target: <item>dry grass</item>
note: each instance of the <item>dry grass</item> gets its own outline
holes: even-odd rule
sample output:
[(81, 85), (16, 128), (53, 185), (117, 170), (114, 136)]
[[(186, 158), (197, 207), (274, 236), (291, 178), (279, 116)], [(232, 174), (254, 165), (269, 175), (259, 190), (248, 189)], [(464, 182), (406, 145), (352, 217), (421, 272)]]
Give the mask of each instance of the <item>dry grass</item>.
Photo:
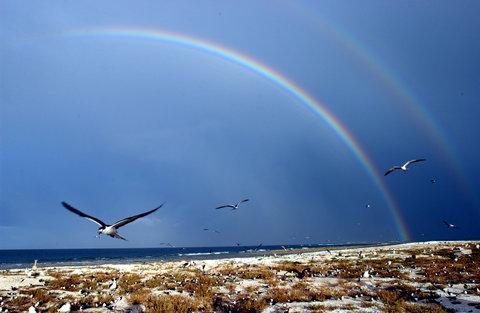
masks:
[(302, 302), (321, 301), (326, 299), (330, 299), (336, 297), (337, 295), (326, 288), (313, 288), (308, 284), (298, 284), (285, 288), (269, 288), (264, 297), (274, 304), (277, 303)]
[(100, 271), (87, 275), (89, 276), (85, 276), (85, 279), (83, 288), (87, 288), (91, 286), (94, 290), (96, 288), (95, 285), (97, 286), (101, 286), (104, 284), (109, 283), (116, 279), (118, 280), (120, 275), (117, 271), (112, 271), (100, 272)]
[(144, 288), (144, 286), (142, 282), (143, 277), (138, 274), (134, 273), (129, 273), (120, 277), (117, 283), (118, 286), (120, 290), (120, 294), (127, 294), (132, 293), (136, 291), (138, 292), (140, 290)]
[(98, 300), (95, 304), (103, 305), (104, 303), (108, 305), (109, 304), (113, 303), (115, 299), (114, 298), (111, 294), (102, 294), (98, 296), (97, 295)]
[(55, 301), (55, 297), (50, 294), (46, 288), (37, 288), (33, 289), (19, 290), (19, 294), (20, 293), (24, 295), (30, 296), (33, 302), (37, 303), (35, 302), (47, 303)]
[(417, 279), (416, 281), (424, 283), (443, 284), (455, 284), (460, 283), (462, 284), (476, 282), (480, 281), (480, 268), (478, 265), (480, 261), (480, 250), (471, 245), (470, 248), (473, 252), (468, 255), (456, 255), (454, 249), (442, 249), (435, 251), (432, 253), (435, 257), (432, 262), (432, 257), (425, 257), (407, 258), (404, 263), (406, 267), (414, 267), (419, 269), (418, 274), (423, 277)]
[(196, 297), (204, 297), (211, 298), (215, 293), (211, 285), (205, 284), (198, 284), (194, 282), (188, 282), (184, 285), (183, 290), (187, 291), (188, 293)]
[(406, 312), (413, 313), (447, 313), (447, 311), (440, 306), (438, 305), (416, 304), (418, 303), (407, 303), (405, 306)]
[(392, 291), (385, 290), (381, 290), (377, 292), (378, 300), (382, 302), (385, 306), (383, 308), (384, 312), (393, 313), (401, 313), (406, 312), (405, 300), (401, 299), (396, 292)]
[(46, 275), (47, 275), (54, 278), (63, 278), (70, 275), (71, 273), (72, 272), (67, 272), (62, 270), (58, 270), (51, 269), (47, 270)]
[(254, 267), (244, 267), (239, 269), (236, 276), (241, 279), (254, 280), (258, 279), (265, 280), (270, 280), (274, 278), (275, 274), (272, 270), (265, 266), (256, 266)]
[(355, 312), (358, 309), (357, 306), (351, 303), (347, 303), (347, 304), (338, 305), (328, 304), (330, 305), (324, 304), (319, 304), (311, 305), (307, 306), (307, 309), (314, 313), (321, 313), (328, 312), (336, 310), (346, 310), (351, 312)]
[[(344, 252), (340, 255), (298, 258), (299, 261), (282, 261), (265, 265), (253, 264), (247, 265), (233, 262), (221, 264), (216, 268), (199, 269), (192, 266), (184, 268), (175, 267), (171, 264), (139, 267), (121, 274), (116, 269), (100, 270), (82, 275), (75, 274), (65, 269), (47, 270), (46, 287), (19, 288), (16, 292), (16, 297), (7, 299), (4, 306), (11, 311), (25, 311), (34, 303), (39, 303), (38, 312), (56, 312), (63, 302), (71, 302), (75, 309), (99, 307), (110, 305), (121, 296), (126, 296), (129, 304), (145, 306), (146, 312), (241, 312), (252, 313), (261, 312), (271, 304), (281, 305), (290, 303), (348, 299), (354, 299), (353, 304), (328, 305), (315, 303), (304, 307), (313, 312), (329, 312), (336, 308), (351, 311), (361, 307), (374, 307), (385, 312), (440, 313), (447, 312), (441, 306), (415, 303), (419, 301), (430, 303), (437, 297), (438, 289), (454, 284), (466, 284), (465, 292), (480, 295), (480, 251), (472, 245), (472, 254), (461, 254), (452, 248), (396, 251), (390, 249), (391, 256), (379, 251), (377, 255), (372, 253)], [(115, 278), (119, 287), (115, 290), (109, 290), (108, 286)], [(369, 271), (370, 279), (362, 278), (364, 271)]]
[(9, 305), (15, 308), (17, 308), (18, 311), (27, 310), (29, 309), (27, 308), (31, 305), (32, 301), (30, 297), (26, 296), (19, 296), (9, 301)]
[(264, 299), (255, 295), (247, 294), (242, 294), (234, 301), (232, 301), (223, 297), (216, 297), (213, 302), (212, 307), (213, 311), (216, 312), (245, 313), (259, 313), (263, 311), (268, 305), (267, 301)]
[(128, 303), (135, 305), (138, 304), (146, 304), (149, 300), (151, 296), (151, 294), (149, 291), (141, 290), (142, 291), (137, 291), (132, 293), (128, 295)]
[(145, 287), (152, 289), (156, 288), (159, 289), (168, 289), (168, 280), (166, 279), (162, 276), (155, 276), (145, 281)]
[(144, 304), (147, 312), (152, 313), (184, 313), (197, 312), (201, 310), (206, 313), (203, 303), (200, 303), (194, 299), (185, 296), (179, 295), (162, 295), (160, 296), (149, 296)]
[(55, 275), (56, 278), (55, 278), (51, 280), (47, 280), (46, 282), (49, 289), (56, 289), (70, 291), (79, 291), (81, 288), (82, 279), (79, 274), (75, 274), (68, 276), (68, 277)]

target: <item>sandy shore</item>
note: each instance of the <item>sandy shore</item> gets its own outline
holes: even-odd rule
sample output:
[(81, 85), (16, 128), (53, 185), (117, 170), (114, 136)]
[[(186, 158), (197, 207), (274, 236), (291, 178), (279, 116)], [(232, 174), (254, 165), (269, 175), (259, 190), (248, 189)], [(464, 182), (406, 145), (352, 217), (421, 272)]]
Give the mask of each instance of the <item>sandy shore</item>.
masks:
[(284, 254), (280, 251), (263, 256), (231, 259), (143, 263), (72, 267), (40, 267), (35, 270), (6, 270), (0, 272), (0, 312), (221, 312), (441, 312), (480, 312), (480, 241), (456, 241), (452, 242), (425, 242), (376, 247), (362, 247), (312, 251), (299, 249), (297, 253)]

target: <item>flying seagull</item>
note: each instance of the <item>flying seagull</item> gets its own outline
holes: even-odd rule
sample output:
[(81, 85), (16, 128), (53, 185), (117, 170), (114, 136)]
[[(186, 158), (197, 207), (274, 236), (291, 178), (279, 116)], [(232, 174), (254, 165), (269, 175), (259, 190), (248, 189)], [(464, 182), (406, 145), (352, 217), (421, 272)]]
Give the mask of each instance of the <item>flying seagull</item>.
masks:
[(432, 184), (433, 184), (437, 182), (435, 179), (432, 179), (430, 180)]
[(221, 206), (216, 208), (216, 209), (220, 209), (222, 208), (229, 207), (233, 209), (231, 210), (235, 210), (239, 208), (238, 207), (241, 203), (249, 201), (249, 199), (247, 199), (239, 201), (236, 205), (232, 205), (230, 204)]
[(204, 231), (210, 231), (216, 233), (221, 233), (219, 231), (212, 229), (204, 228)]
[(461, 228), (456, 225), (452, 224), (451, 224), (444, 220), (443, 223), (449, 228), (454, 228), (458, 229)]
[(263, 245), (263, 243), (260, 243), (255, 249), (255, 251), (258, 251)]
[(400, 169), (404, 171), (404, 172), (408, 171), (408, 169), (407, 167), (411, 164), (417, 162), (424, 161), (427, 159), (415, 159), (407, 162), (404, 165), (400, 166), (394, 166), (389, 169), (384, 175), (385, 176), (394, 171), (395, 170)]
[(125, 218), (111, 225), (106, 224), (102, 221), (94, 217), (88, 215), (76, 209), (70, 205), (65, 202), (61, 202), (63, 206), (70, 211), (80, 216), (88, 219), (100, 225), (98, 232), (99, 234), (103, 234), (111, 236), (112, 238), (116, 238), (124, 240), (128, 240), (118, 234), (118, 228), (119, 228), (140, 218), (150, 214), (154, 212), (163, 206), (163, 204), (156, 208), (147, 212), (143, 213), (133, 216)]

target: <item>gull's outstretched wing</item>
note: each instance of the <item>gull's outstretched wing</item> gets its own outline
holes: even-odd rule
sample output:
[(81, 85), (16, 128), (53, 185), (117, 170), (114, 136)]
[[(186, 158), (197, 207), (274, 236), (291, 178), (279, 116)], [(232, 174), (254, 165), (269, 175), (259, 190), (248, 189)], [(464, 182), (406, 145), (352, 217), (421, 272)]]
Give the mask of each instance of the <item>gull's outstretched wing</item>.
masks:
[(129, 241), (127, 239), (121, 236), (117, 233), (115, 233), (111, 235), (112, 237), (120, 239), (127, 241)]
[(62, 204), (65, 208), (74, 213), (80, 216), (88, 219), (98, 224), (99, 225), (104, 227), (107, 226), (104, 222), (94, 217), (88, 215), (76, 209), (67, 203), (66, 202), (62, 202)]
[(404, 166), (406, 167), (411, 164), (417, 162), (424, 161), (427, 159), (413, 159), (415, 160), (411, 160), (405, 163)]
[(225, 207), (235, 208), (235, 206), (231, 205), (225, 205), (215, 208), (216, 209), (227, 208)]
[(237, 203), (237, 206), (242, 203), (245, 202), (249, 201), (249, 199), (244, 199), (246, 200), (242, 200)]
[(395, 167), (391, 167), (384, 175), (385, 176), (397, 169), (398, 169), (402, 168), (398, 166), (393, 166)]
[(163, 203), (158, 207), (154, 209), (147, 212), (143, 213), (133, 216), (125, 218), (113, 224), (112, 227), (118, 228), (123, 226), (134, 221), (139, 218), (143, 217), (150, 214), (154, 212), (160, 208), (165, 204)]

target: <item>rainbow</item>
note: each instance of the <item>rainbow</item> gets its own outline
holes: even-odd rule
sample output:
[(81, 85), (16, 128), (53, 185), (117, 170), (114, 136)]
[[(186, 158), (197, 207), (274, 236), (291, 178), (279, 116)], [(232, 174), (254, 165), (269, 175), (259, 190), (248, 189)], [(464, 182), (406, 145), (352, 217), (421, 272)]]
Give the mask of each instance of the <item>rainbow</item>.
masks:
[(364, 67), (385, 86), (386, 86), (397, 100), (403, 104), (403, 108), (411, 119), (412, 118), (421, 129), (423, 134), (427, 134), (434, 146), (439, 152), (437, 155), (445, 158), (455, 174), (457, 182), (462, 185), (464, 190), (468, 190), (474, 199), (475, 192), (472, 188), (471, 180), (468, 176), (460, 156), (452, 138), (432, 112), (421, 100), (417, 93), (413, 91), (401, 77), (384, 59), (364, 43), (359, 40), (349, 31), (337, 21), (331, 19), (315, 6), (297, 2), (287, 2), (283, 4), (288, 6), (289, 12), (295, 12), (300, 16), (301, 20), (310, 24), (346, 51)]
[(399, 208), (395, 203), (393, 197), (382, 180), (382, 176), (376, 169), (371, 159), (343, 124), (327, 109), (325, 105), (315, 99), (293, 81), (283, 75), (277, 71), (248, 56), (215, 43), (185, 35), (161, 30), (154, 30), (127, 28), (96, 28), (79, 31), (71, 31), (61, 34), (64, 36), (88, 36), (129, 38), (158, 41), (179, 45), (198, 50), (226, 60), (252, 72), (272, 83), (303, 104), (331, 128), (340, 140), (342, 140), (363, 167), (375, 185), (380, 191), (388, 207), (397, 228), (398, 234), (404, 242), (411, 240), (405, 224), (401, 217)]

